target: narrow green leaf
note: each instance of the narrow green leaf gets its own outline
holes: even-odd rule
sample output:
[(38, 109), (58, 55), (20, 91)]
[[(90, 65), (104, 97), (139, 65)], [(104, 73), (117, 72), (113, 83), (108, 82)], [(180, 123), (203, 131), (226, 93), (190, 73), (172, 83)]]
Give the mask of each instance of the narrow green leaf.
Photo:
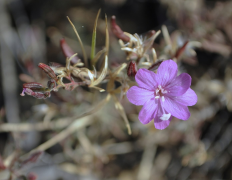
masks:
[[(105, 19), (106, 27), (105, 26), (106, 33), (105, 48), (105, 55), (104, 53), (105, 58), (108, 57), (109, 49), (109, 34), (107, 20), (107, 15), (105, 15)], [(101, 66), (101, 70), (103, 70), (105, 65), (103, 63)]]
[(94, 26), (93, 30), (92, 39), (91, 51), (91, 55), (90, 55), (92, 67), (91, 68), (94, 66), (95, 66), (95, 64), (92, 60), (94, 59), (95, 53), (96, 39), (96, 35), (97, 23), (101, 10), (100, 8), (98, 11), (98, 13), (96, 17)]
[(106, 31), (106, 38), (105, 47), (106, 49), (105, 56), (108, 56), (109, 50), (109, 34), (107, 20), (107, 15), (105, 15)]

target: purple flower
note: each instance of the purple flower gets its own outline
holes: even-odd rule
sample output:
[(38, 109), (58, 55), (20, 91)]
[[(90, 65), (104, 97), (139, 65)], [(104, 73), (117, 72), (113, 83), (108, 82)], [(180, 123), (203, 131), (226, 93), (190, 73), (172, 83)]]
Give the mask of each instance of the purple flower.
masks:
[(139, 69), (135, 77), (136, 82), (138, 83), (138, 86), (134, 86), (129, 89), (127, 93), (127, 97), (130, 102), (136, 105), (143, 105), (138, 117), (140, 121), (144, 124), (149, 123), (154, 118), (154, 124), (157, 129), (165, 129), (169, 124), (173, 116), (179, 119), (186, 120), (190, 117), (190, 113), (187, 106), (192, 106), (196, 104), (197, 100), (197, 96), (194, 91), (190, 88), (191, 82), (191, 78), (189, 74), (183, 73), (178, 76), (177, 75), (178, 70), (177, 65), (173, 60), (167, 60), (162, 62), (157, 71), (157, 74), (153, 72), (146, 69)]

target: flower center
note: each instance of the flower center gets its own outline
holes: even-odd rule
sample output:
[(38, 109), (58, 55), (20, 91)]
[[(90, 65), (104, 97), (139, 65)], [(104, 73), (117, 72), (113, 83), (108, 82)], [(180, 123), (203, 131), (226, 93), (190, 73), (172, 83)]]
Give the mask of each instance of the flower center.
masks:
[[(165, 100), (165, 95), (167, 92), (160, 84), (155, 91), (155, 99), (157, 99), (161, 98), (162, 102), (166, 101)], [(160, 106), (162, 112), (162, 116), (160, 118), (161, 120), (166, 121), (171, 117), (171, 113), (166, 114), (161, 104), (161, 108)]]
[(161, 98), (162, 100), (163, 103), (165, 100), (164, 94), (168, 93), (167, 92), (167, 91), (163, 89), (161, 85), (159, 85), (156, 90), (155, 93), (155, 99), (157, 99)]

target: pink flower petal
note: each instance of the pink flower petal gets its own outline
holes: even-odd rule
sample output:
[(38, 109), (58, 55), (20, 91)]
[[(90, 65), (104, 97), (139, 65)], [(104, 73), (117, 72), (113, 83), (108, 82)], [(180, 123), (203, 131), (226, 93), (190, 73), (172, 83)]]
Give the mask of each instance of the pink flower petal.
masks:
[(169, 126), (170, 122), (172, 118), (172, 116), (167, 120), (166, 121), (160, 120), (160, 117), (156, 116), (154, 119), (154, 124), (156, 129), (158, 129), (162, 130)]
[(162, 114), (168, 114), (168, 112), (164, 110), (162, 106), (161, 105), (162, 102), (160, 101), (158, 102), (158, 106), (154, 119), (154, 124), (157, 130), (158, 129), (162, 130), (164, 129), (169, 125), (172, 118), (172, 116), (167, 120), (162, 120), (162, 118), (160, 118), (164, 115)]
[(184, 94), (189, 88), (191, 84), (191, 76), (186, 73), (183, 73), (181, 74), (177, 77), (169, 84), (165, 87), (165, 91), (166, 89), (168, 92), (167, 96), (180, 96)]
[(154, 117), (154, 115), (157, 109), (157, 104), (155, 99), (154, 98), (149, 100), (144, 104), (144, 105), (139, 114), (139, 117), (138, 117), (141, 122), (141, 123), (146, 124), (150, 122)]
[(143, 105), (149, 100), (154, 97), (154, 91), (151, 91), (135, 86), (131, 87), (127, 92), (127, 97), (129, 101), (133, 104), (138, 105), (136, 106), (140, 105)]
[(197, 99), (198, 99), (196, 94), (190, 87), (183, 95), (179, 96), (177, 96), (175, 100), (176, 102), (185, 106), (192, 106), (196, 104), (197, 103)]
[(163, 62), (162, 62), (158, 69), (157, 73), (156, 80), (158, 84), (159, 85), (164, 86), (170, 83), (177, 75), (178, 70), (177, 65), (173, 60), (167, 60)]
[(155, 90), (158, 85), (157, 86), (156, 77), (155, 79), (156, 74), (153, 72), (146, 69), (139, 69), (135, 77), (135, 79), (139, 86), (145, 89), (150, 90)]
[(162, 104), (163, 108), (169, 113), (171, 113), (171, 115), (179, 119), (186, 120), (190, 117), (190, 113), (188, 109), (188, 107), (178, 103), (175, 101), (175, 97), (171, 98), (169, 97), (165, 97), (165, 101)]

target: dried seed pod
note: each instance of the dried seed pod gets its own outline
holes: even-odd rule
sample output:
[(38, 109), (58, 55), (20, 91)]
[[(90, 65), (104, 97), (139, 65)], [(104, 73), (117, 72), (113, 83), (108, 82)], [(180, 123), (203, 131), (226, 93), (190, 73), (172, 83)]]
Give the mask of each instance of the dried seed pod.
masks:
[(58, 79), (56, 75), (52, 69), (51, 70), (50, 66), (47, 65), (42, 63), (38, 63), (40, 64), (38, 66), (52, 79), (56, 80), (57, 82)]
[(160, 65), (164, 60), (159, 60), (157, 61), (151, 65), (148, 69), (149, 70), (153, 71), (157, 70)]
[(56, 81), (54, 79), (50, 79), (47, 83), (48, 88), (51, 90), (56, 87)]
[(133, 80), (134, 80), (135, 76), (137, 72), (137, 65), (135, 61), (131, 61), (128, 65), (127, 72), (128, 77)]
[(114, 34), (117, 38), (121, 39), (126, 42), (129, 42), (130, 40), (130, 38), (126, 35), (124, 33), (121, 29), (116, 23), (116, 18), (117, 17), (113, 16), (111, 18), (111, 29)]
[[(64, 38), (60, 40), (60, 45), (63, 53), (65, 57), (70, 57), (75, 54), (73, 51), (66, 42)], [(75, 63), (79, 62), (79, 58), (76, 56), (72, 58), (71, 61), (72, 64), (77, 64)]]

